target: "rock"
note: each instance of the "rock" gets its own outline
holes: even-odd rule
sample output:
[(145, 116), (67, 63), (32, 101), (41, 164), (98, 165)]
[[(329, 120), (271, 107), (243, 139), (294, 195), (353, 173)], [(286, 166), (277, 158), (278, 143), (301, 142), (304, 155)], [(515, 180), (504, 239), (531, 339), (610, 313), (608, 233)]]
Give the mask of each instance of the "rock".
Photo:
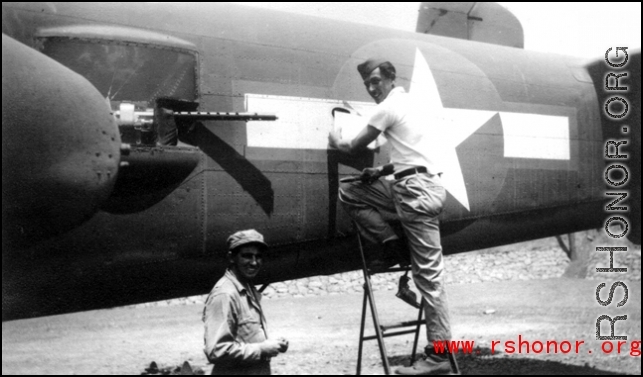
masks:
[(275, 290), (279, 291), (279, 289), (284, 288), (286, 288), (286, 285), (282, 282), (278, 282), (280, 283), (275, 283), (271, 285)]
[(151, 374), (155, 374), (159, 373), (159, 371), (157, 363), (153, 361), (148, 368), (145, 369), (146, 372)]
[(182, 366), (179, 370), (180, 375), (193, 375), (195, 374), (192, 368), (189, 363), (190, 362), (185, 361)]

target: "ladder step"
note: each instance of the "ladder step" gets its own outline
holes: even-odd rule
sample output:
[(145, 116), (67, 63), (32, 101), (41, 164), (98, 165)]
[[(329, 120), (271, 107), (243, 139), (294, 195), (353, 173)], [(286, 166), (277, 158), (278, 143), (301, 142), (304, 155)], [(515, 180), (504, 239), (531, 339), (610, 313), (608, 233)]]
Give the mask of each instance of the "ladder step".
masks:
[(379, 327), (383, 330), (381, 331), (387, 331), (393, 329), (407, 327), (413, 326), (417, 326), (424, 323), (424, 321), (420, 321), (417, 320), (413, 321), (407, 321), (396, 324), (389, 325), (385, 326), (381, 326)]
[[(390, 333), (382, 334), (382, 337), (387, 338), (385, 337), (390, 337), (408, 334), (412, 334), (416, 333), (416, 330), (407, 330), (403, 331), (395, 332)], [(365, 341), (376, 339), (378, 339), (377, 338), (376, 334), (372, 336), (366, 336), (362, 338)]]
[(368, 275), (371, 276), (377, 274), (383, 273), (402, 272), (406, 272), (411, 270), (411, 266), (406, 266), (408, 267), (395, 267), (389, 268), (385, 270), (377, 272), (371, 272), (371, 270), (366, 270), (368, 271)]

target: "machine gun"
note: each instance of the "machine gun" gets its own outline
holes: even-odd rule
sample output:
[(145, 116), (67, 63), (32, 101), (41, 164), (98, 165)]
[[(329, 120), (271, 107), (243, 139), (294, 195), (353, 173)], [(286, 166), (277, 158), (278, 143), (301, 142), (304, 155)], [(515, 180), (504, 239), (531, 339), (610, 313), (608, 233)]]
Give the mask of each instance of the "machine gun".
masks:
[(274, 121), (278, 119), (276, 115), (271, 113), (223, 112), (196, 111), (199, 103), (165, 98), (156, 99), (155, 108), (137, 109), (136, 103), (122, 102), (114, 113), (124, 142), (139, 145), (153, 145), (172, 146), (177, 144), (180, 134), (191, 130), (198, 121)]

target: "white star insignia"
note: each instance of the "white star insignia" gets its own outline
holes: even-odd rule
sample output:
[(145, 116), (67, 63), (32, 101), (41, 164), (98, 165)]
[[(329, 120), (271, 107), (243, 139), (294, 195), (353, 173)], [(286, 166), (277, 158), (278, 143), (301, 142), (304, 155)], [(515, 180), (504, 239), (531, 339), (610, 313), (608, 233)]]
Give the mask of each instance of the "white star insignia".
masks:
[(449, 193), (470, 212), (470, 207), (465, 184), (459, 160), (456, 151), (457, 147), (491, 119), (498, 112), (494, 111), (459, 109), (444, 108), (434, 79), (428, 64), (420, 51), (416, 48), (416, 54), (411, 85), (409, 92), (423, 105), (432, 120), (429, 125), (429, 136), (436, 141), (432, 144), (437, 148), (431, 154), (443, 171), (442, 180), (445, 187)]

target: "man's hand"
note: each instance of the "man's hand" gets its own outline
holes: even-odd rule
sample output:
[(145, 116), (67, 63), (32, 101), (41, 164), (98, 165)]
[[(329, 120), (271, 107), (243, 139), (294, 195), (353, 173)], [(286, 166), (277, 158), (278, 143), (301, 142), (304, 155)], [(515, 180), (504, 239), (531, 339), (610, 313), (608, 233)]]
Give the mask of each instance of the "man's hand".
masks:
[(262, 356), (267, 357), (273, 357), (277, 356), (282, 348), (282, 344), (277, 340), (268, 339), (263, 342), (260, 345)]
[(360, 180), (364, 183), (366, 183), (370, 184), (376, 181), (381, 176), (381, 172), (380, 169), (376, 168), (365, 168), (362, 172), (360, 176)]
[(375, 168), (365, 168), (362, 172), (359, 178), (364, 183), (371, 184), (381, 177), (393, 174), (394, 170), (394, 164), (387, 164), (383, 166)]
[(332, 148), (338, 149), (339, 148), (339, 144), (341, 140), (341, 135), (340, 131), (336, 130), (332, 130), (329, 135), (329, 146)]
[(279, 352), (284, 353), (288, 350), (289, 342), (284, 338), (278, 338), (278, 343), (279, 341), (280, 347)]
[(346, 140), (342, 140), (341, 132), (337, 130), (332, 130), (329, 135), (329, 148), (333, 148), (345, 153), (351, 153), (351, 142)]

